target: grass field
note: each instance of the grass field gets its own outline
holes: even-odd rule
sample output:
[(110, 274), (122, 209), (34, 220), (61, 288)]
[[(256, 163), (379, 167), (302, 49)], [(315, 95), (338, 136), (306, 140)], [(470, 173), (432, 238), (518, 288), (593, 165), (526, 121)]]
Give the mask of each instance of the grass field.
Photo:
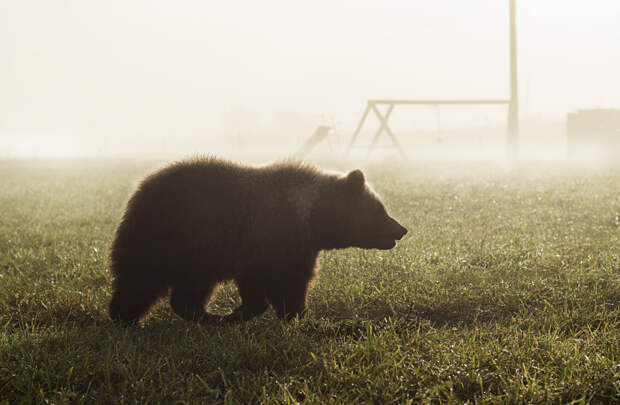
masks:
[[(579, 170), (549, 165), (502, 167), (493, 165), (421, 164), (367, 165), (365, 172), (393, 214), (410, 232), (392, 251), (343, 250), (321, 254), (320, 273), (310, 297), (308, 317), (288, 323), (279, 322), (272, 313), (242, 325), (207, 327), (185, 323), (172, 313), (167, 303), (160, 305), (143, 327), (123, 329), (107, 319), (110, 284), (107, 254), (112, 235), (135, 182), (161, 162), (145, 161), (0, 161), (0, 404), (40, 403), (165, 404), (182, 403), (460, 403), (620, 403), (620, 167)], [(223, 286), (210, 310), (227, 312), (240, 303), (234, 286)]]

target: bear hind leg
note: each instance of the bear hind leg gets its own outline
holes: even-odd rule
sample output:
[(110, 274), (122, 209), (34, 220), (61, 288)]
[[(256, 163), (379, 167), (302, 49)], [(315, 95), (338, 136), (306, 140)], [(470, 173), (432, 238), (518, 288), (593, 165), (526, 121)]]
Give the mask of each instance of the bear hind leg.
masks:
[(208, 323), (219, 320), (223, 317), (207, 313), (205, 307), (208, 302), (215, 291), (216, 283), (214, 283), (203, 289), (173, 288), (170, 298), (170, 304), (174, 312), (182, 318), (188, 321), (198, 321)]
[(153, 305), (167, 290), (167, 286), (163, 283), (157, 283), (143, 284), (122, 282), (121, 280), (116, 280), (114, 284), (114, 289), (109, 308), (109, 313), (112, 320), (121, 322), (127, 324), (136, 324), (143, 317), (147, 314)]

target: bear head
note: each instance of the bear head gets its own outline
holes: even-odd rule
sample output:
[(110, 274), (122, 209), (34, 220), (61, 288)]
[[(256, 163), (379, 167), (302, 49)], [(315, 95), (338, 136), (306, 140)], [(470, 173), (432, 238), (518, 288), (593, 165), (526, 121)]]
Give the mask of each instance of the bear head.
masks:
[(321, 193), (316, 203), (312, 223), (322, 249), (334, 249), (352, 247), (357, 247), (367, 249), (390, 249), (407, 233), (407, 229), (390, 216), (379, 197), (366, 182), (364, 175), (360, 170), (354, 170), (336, 180), (329, 189)]

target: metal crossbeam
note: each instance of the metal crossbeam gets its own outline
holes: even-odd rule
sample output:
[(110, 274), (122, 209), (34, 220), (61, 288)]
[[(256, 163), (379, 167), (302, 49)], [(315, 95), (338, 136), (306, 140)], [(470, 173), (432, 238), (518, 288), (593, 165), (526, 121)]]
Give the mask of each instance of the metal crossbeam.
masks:
[(431, 100), (408, 100), (396, 99), (392, 100), (388, 99), (372, 99), (367, 102), (372, 105), (388, 104), (393, 105), (484, 105), (505, 104), (509, 104), (510, 100), (493, 99), (485, 100)]
[[(438, 137), (440, 136), (439, 131), (439, 107), (442, 105), (510, 105), (512, 100), (492, 99), (470, 100), (414, 100), (392, 99), (372, 99), (367, 101), (367, 106), (354, 132), (344, 157), (348, 156), (353, 147), (355, 142), (359, 135), (368, 116), (371, 111), (376, 115), (380, 122), (380, 126), (376, 131), (368, 150), (367, 157), (370, 157), (371, 153), (376, 147), (381, 134), (385, 131), (392, 141), (392, 146), (398, 150), (403, 159), (407, 159), (406, 153), (398, 141), (395, 135), (389, 126), (388, 121), (393, 111), (395, 105), (429, 105), (437, 107), (437, 125)], [(384, 116), (377, 107), (379, 105), (388, 105), (388, 108)]]

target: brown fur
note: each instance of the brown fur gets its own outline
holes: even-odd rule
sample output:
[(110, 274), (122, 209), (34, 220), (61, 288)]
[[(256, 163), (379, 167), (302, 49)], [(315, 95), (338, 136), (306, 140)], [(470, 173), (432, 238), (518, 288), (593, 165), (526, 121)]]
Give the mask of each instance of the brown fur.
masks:
[[(170, 302), (174, 311), (184, 319), (208, 321), (244, 321), (261, 314), (271, 305), (279, 317), (286, 318), (304, 313), (309, 286), (315, 274), (316, 259), (320, 250), (353, 246), (388, 249), (406, 233), (405, 229), (387, 215), (378, 197), (367, 187), (362, 172), (355, 171), (346, 176), (327, 174), (311, 166), (295, 162), (287, 162), (255, 168), (213, 158), (198, 158), (173, 164), (150, 175), (144, 180), (129, 201), (112, 247), (111, 268), (114, 278), (110, 318), (133, 324), (145, 315), (156, 301), (171, 289)], [(235, 280), (243, 303), (232, 314), (222, 317), (207, 313), (205, 309), (218, 284), (227, 280)]]

